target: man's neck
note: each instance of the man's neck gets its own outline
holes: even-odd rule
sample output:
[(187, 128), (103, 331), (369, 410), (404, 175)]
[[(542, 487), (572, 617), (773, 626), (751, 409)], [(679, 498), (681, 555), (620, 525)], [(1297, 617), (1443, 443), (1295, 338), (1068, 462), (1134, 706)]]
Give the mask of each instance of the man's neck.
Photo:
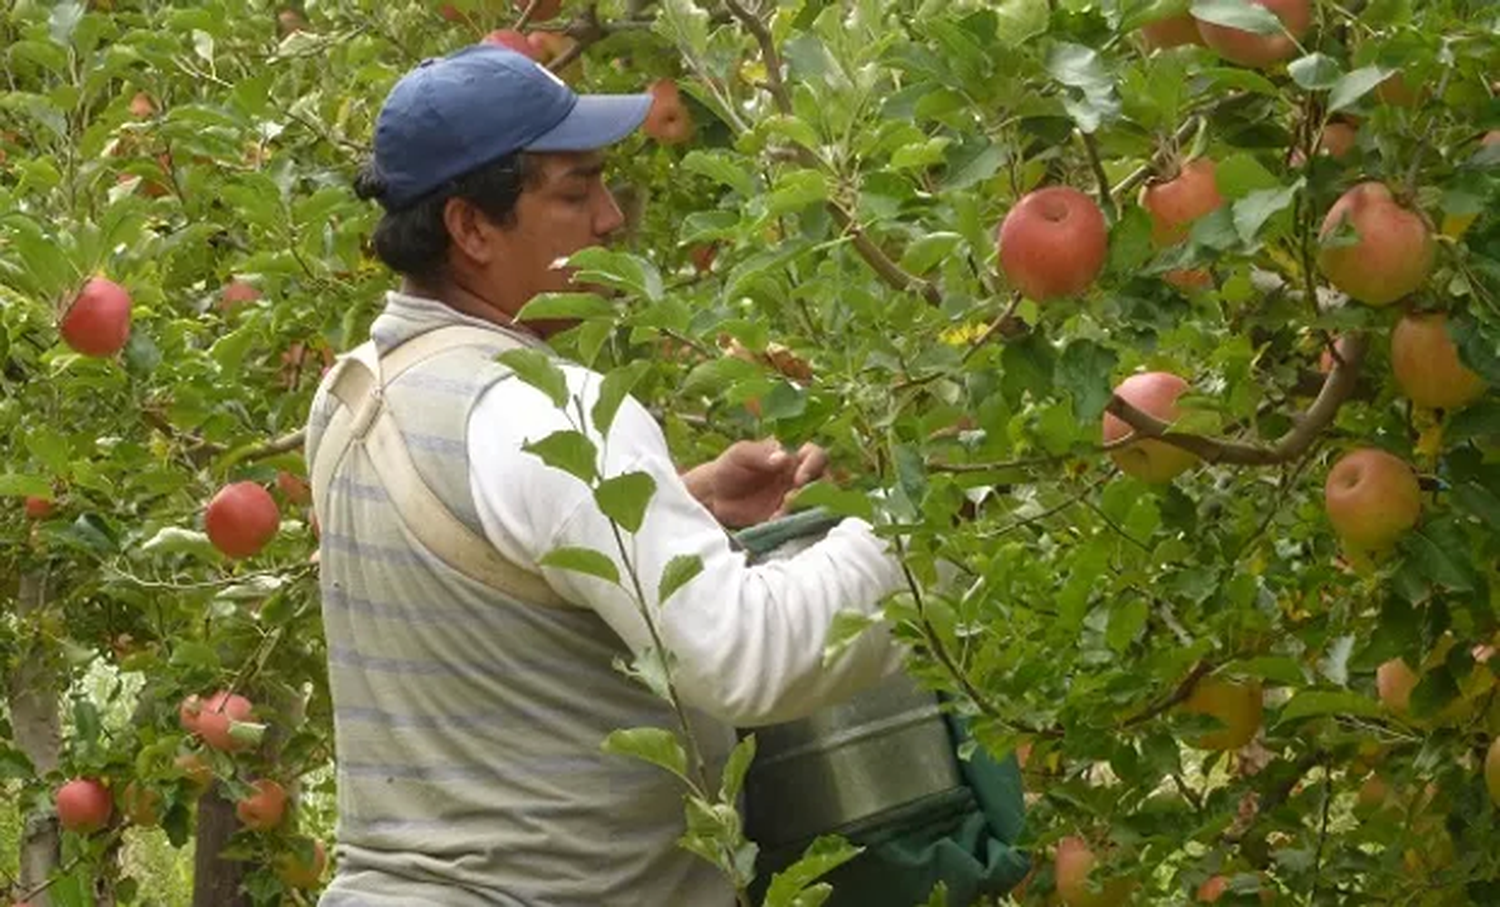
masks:
[(517, 321), (511, 313), (481, 297), (450, 281), (437, 285), (422, 283), (409, 278), (403, 278), (400, 291), (405, 294), (439, 301), (458, 312), (482, 320), (487, 321), (508, 329), (544, 339), (546, 335), (533, 324)]

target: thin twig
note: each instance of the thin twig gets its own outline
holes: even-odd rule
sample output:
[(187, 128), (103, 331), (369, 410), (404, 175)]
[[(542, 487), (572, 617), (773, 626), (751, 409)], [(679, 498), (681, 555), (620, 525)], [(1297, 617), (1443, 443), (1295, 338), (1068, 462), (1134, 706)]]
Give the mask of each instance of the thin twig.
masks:
[(1214, 665), (1206, 660), (1200, 660), (1189, 673), (1167, 697), (1150, 706), (1144, 711), (1122, 722), (1119, 728), (1126, 729), (1139, 725), (1160, 715), (1189, 698), (1200, 681), (1214, 669)]
[(1011, 297), (1006, 309), (989, 324), (981, 335), (975, 339), (963, 356), (962, 361), (966, 363), (979, 349), (985, 345), (999, 332), (1007, 337), (1018, 336), (1025, 332), (1026, 326), (1015, 314), (1023, 299), (1023, 295), (1016, 291)]
[(1078, 134), (1085, 149), (1097, 183), (1097, 192), (1101, 207), (1108, 218), (1112, 221), (1117, 217), (1117, 209), (1107, 174), (1103, 166), (1097, 138), (1092, 133), (1079, 130)]
[(305, 429), (298, 429), (290, 433), (244, 453), (235, 461), (240, 463), (253, 462), (293, 451), (303, 447), (305, 440)]

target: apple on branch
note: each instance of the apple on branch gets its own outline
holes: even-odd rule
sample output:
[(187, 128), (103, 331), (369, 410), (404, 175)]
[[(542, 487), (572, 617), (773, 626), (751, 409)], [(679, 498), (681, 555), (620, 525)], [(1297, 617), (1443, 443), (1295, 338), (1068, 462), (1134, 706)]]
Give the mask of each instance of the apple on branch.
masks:
[[(1404, 206), (1383, 183), (1366, 181), (1350, 189), (1332, 205), (1321, 227), (1319, 266), (1334, 286), (1356, 300), (1376, 307), (1390, 304), (1421, 288), (1435, 265), (1436, 245), (1428, 219), (1420, 212)], [(1355, 232), (1352, 240), (1338, 235), (1346, 226)]]
[(1363, 553), (1378, 553), (1388, 549), (1417, 523), (1421, 509), (1421, 494), (1416, 475), (1405, 461), (1383, 450), (1366, 448), (1354, 451), (1341, 458), (1330, 471), (1325, 486), (1325, 503), (1329, 518), (1337, 535), (1351, 548)]
[(1419, 406), (1434, 409), (1459, 409), (1479, 399), (1488, 389), (1482, 377), (1464, 366), (1448, 329), (1448, 319), (1446, 313), (1409, 313), (1398, 323), (1391, 336), (1391, 362), (1396, 381), (1408, 398)]
[[(1197, 456), (1189, 451), (1155, 438), (1144, 438), (1110, 451), (1110, 457), (1124, 473), (1154, 484), (1168, 482), (1197, 463)], [(1114, 394), (1135, 408), (1163, 422), (1175, 422), (1181, 414), (1176, 400), (1191, 388), (1183, 378), (1169, 372), (1148, 372), (1130, 376), (1114, 389)], [(1107, 445), (1128, 438), (1133, 431), (1129, 424), (1107, 411), (1103, 418), (1103, 440)]]
[(1091, 197), (1072, 187), (1056, 186), (1036, 190), (1023, 197), (1007, 214), (1000, 227), (998, 237), (1000, 263), (1010, 284), (1028, 298), (1038, 302), (1079, 294), (1091, 286), (1105, 266), (1108, 248), (1108, 230), (1102, 211)]
[(659, 79), (652, 83), (648, 89), (652, 97), (652, 102), (642, 127), (644, 133), (662, 145), (676, 145), (687, 141), (693, 136), (694, 124), (690, 112), (680, 96), (680, 91), (675, 81), (668, 79)]
[(132, 302), (129, 294), (120, 285), (100, 276), (88, 281), (66, 310), (59, 322), (59, 331), (65, 343), (76, 352), (93, 357), (109, 357), (124, 348), (130, 336)]
[(1203, 41), (1197, 26), (1197, 22), (1189, 12), (1164, 17), (1148, 23), (1142, 26), (1141, 32), (1144, 43), (1148, 50), (1168, 49), (1186, 45), (1202, 45)]
[(269, 779), (260, 779), (253, 782), (254, 793), (238, 801), (236, 805), (236, 815), (245, 826), (255, 831), (269, 831), (280, 824), (285, 813), (287, 798), (286, 790), (276, 781)]
[(1266, 35), (1197, 19), (1198, 28), (1204, 43), (1225, 59), (1246, 67), (1265, 68), (1292, 57), (1298, 50), (1298, 41), (1311, 26), (1312, 13), (1310, 0), (1250, 0), (1253, 4), (1266, 8), (1279, 19), (1284, 31)]
[(1183, 706), (1184, 712), (1212, 717), (1226, 727), (1203, 735), (1193, 742), (1197, 747), (1208, 750), (1238, 750), (1252, 741), (1263, 722), (1263, 697), (1261, 685), (1257, 682), (1241, 683), (1213, 678), (1201, 680), (1195, 687)]
[(222, 553), (231, 558), (249, 557), (259, 552), (277, 533), (280, 523), (279, 511), (273, 497), (262, 486), (253, 482), (243, 481), (224, 486), (210, 501), (205, 513), (205, 530), (211, 543)]
[(96, 778), (75, 778), (62, 785), (56, 793), (55, 803), (59, 824), (66, 830), (86, 835), (98, 831), (107, 825), (113, 813), (112, 797), (103, 783)]

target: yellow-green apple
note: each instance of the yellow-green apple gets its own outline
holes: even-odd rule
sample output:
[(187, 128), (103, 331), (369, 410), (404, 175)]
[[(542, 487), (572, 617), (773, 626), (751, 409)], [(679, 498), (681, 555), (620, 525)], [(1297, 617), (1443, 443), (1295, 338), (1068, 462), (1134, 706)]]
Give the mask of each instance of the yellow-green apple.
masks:
[(231, 731), (233, 722), (248, 722), (252, 720), (253, 704), (245, 697), (225, 691), (219, 691), (203, 701), (196, 723), (195, 731), (207, 746), (222, 752), (232, 752), (245, 749), (246, 745), (232, 736)]
[(1320, 250), (1319, 263), (1322, 271), (1337, 288), (1358, 301), (1374, 306), (1388, 305), (1415, 291), (1425, 283), (1435, 263), (1436, 245), (1428, 219), (1420, 212), (1407, 207), (1395, 198), (1387, 186), (1378, 182), (1363, 182), (1344, 193), (1330, 209), (1321, 227), (1320, 239), (1326, 243), (1346, 222), (1358, 236), (1353, 242), (1325, 246)]
[(49, 498), (34, 496), (27, 496), (24, 501), (24, 513), (27, 518), (33, 520), (45, 519), (52, 514), (55, 508), (54, 502)]
[[(1166, 483), (1189, 468), (1198, 460), (1195, 454), (1160, 440), (1146, 438), (1110, 451), (1110, 456), (1122, 471), (1150, 483)], [(1130, 376), (1114, 389), (1113, 393), (1135, 408), (1164, 422), (1174, 422), (1181, 414), (1176, 400), (1189, 389), (1188, 383), (1177, 375), (1165, 372), (1147, 372)], [(1103, 440), (1107, 444), (1126, 438), (1133, 431), (1127, 423), (1107, 411), (1103, 419)]]
[(1199, 748), (1210, 750), (1237, 750), (1249, 743), (1255, 736), (1263, 721), (1263, 699), (1261, 685), (1254, 681), (1243, 683), (1208, 677), (1197, 684), (1182, 707), (1185, 712), (1215, 718), (1225, 726), (1221, 729), (1204, 734), (1193, 743)]
[(132, 824), (143, 827), (155, 826), (161, 819), (160, 809), (162, 797), (159, 793), (132, 780), (123, 791), (121, 801), (122, 813)]
[(1356, 550), (1373, 553), (1386, 550), (1417, 523), (1421, 509), (1421, 494), (1416, 475), (1405, 461), (1383, 450), (1364, 448), (1348, 453), (1337, 462), (1329, 473), (1325, 487), (1325, 504), (1333, 528), (1345, 543)]
[(690, 112), (681, 98), (677, 84), (672, 79), (659, 79), (650, 84), (649, 91), (653, 99), (642, 128), (647, 135), (663, 145), (674, 145), (688, 141), (693, 133), (694, 125)]
[(92, 778), (75, 778), (62, 785), (56, 793), (55, 804), (59, 822), (64, 829), (82, 834), (90, 834), (104, 827), (108, 822), (113, 812), (112, 798), (108, 790), (100, 780)]
[(199, 753), (186, 753), (175, 758), (174, 763), (188, 781), (191, 789), (197, 793), (201, 793), (209, 787), (213, 780), (213, 772), (209, 763)]
[(1376, 681), (1378, 695), (1383, 704), (1393, 712), (1403, 715), (1409, 712), (1412, 692), (1420, 681), (1419, 675), (1409, 667), (1403, 659), (1398, 657), (1384, 662), (1377, 668)]
[(1264, 7), (1277, 16), (1283, 26), (1284, 32), (1266, 35), (1199, 20), (1197, 24), (1203, 42), (1227, 60), (1247, 67), (1264, 68), (1289, 58), (1297, 52), (1297, 42), (1310, 27), (1312, 19), (1310, 0), (1250, 0), (1254, 4)]
[(122, 349), (129, 339), (131, 326), (131, 297), (123, 287), (105, 278), (95, 277), (88, 281), (63, 315), (59, 323), (59, 330), (65, 343), (76, 352), (93, 357), (108, 357)]
[(327, 854), (323, 841), (313, 839), (311, 860), (303, 860), (303, 854), (296, 852), (283, 854), (275, 861), (277, 875), (285, 885), (295, 888), (312, 888), (318, 886), (327, 864)]
[(1391, 335), (1391, 357), (1394, 376), (1406, 396), (1419, 406), (1437, 409), (1460, 409), (1485, 394), (1486, 384), (1482, 378), (1462, 364), (1456, 347), (1449, 333), (1446, 314), (1441, 313), (1407, 314), (1398, 324)]
[(1489, 794), (1492, 800), (1496, 805), (1500, 805), (1500, 737), (1497, 737), (1490, 745), (1484, 765), (1484, 777)]
[(287, 797), (285, 789), (276, 781), (269, 779), (260, 779), (253, 782), (254, 793), (238, 801), (236, 805), (236, 815), (245, 826), (255, 831), (267, 831), (279, 825), (284, 815)]
[(1197, 27), (1196, 21), (1188, 12), (1155, 20), (1141, 27), (1141, 31), (1147, 50), (1164, 49), (1193, 44), (1201, 45), (1203, 41)]
[(1091, 197), (1072, 187), (1056, 186), (1036, 190), (1023, 197), (1007, 214), (1000, 227), (998, 239), (1001, 265), (1011, 285), (1029, 298), (1039, 302), (1081, 293), (1092, 284), (1104, 267), (1108, 244), (1107, 227), (1102, 212)]
[(270, 493), (257, 483), (242, 480), (225, 486), (210, 500), (205, 513), (205, 529), (210, 541), (220, 552), (232, 558), (249, 557), (259, 552), (275, 535), (279, 528), (280, 518), (278, 508)]

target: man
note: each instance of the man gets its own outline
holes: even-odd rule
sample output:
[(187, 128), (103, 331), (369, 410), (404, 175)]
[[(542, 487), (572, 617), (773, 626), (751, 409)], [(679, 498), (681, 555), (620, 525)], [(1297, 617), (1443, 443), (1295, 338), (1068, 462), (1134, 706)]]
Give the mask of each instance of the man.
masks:
[[(847, 520), (809, 551), (773, 565), (750, 567), (722, 528), (765, 520), (823, 467), (821, 450), (786, 453), (774, 445), (742, 443), (680, 478), (659, 428), (637, 402), (626, 399), (605, 438), (590, 426), (605, 476), (646, 471), (658, 487), (638, 533), (622, 537), (629, 564), (586, 485), (521, 448), (573, 424), (551, 400), (495, 362), (496, 351), (521, 345), (546, 352), (545, 336), (565, 326), (517, 323), (513, 317), (535, 294), (569, 288), (569, 274), (555, 263), (579, 249), (607, 242), (623, 218), (601, 177), (604, 148), (634, 131), (648, 111), (649, 96), (579, 96), (526, 57), (483, 45), (422, 64), (395, 87), (378, 117), (373, 162), (356, 187), (386, 209), (373, 238), (377, 255), (403, 277), (370, 331), (385, 364), (408, 342), (457, 323), (486, 329), (480, 340), (421, 360), (369, 396), (394, 420), (409, 460), (444, 507), (518, 578), (501, 590), (454, 568), (421, 539), (430, 526), (403, 524), (397, 503), (410, 483), (388, 481), (365, 444), (322, 452), (324, 438), (358, 436), (370, 423), (364, 408), (333, 396), (343, 364), (327, 377), (313, 404), (307, 443), (321, 528), (322, 594), (336, 732), (339, 812), (337, 876), (320, 902), (325, 907), (529, 905), (728, 905), (733, 893), (715, 868), (675, 846), (683, 830), (682, 783), (659, 767), (602, 753), (601, 742), (616, 728), (678, 725), (668, 704), (614, 667), (652, 647), (650, 631), (627, 587), (539, 564), (559, 546), (596, 549), (639, 576), (711, 773), (716, 774), (734, 739), (731, 729), (798, 718), (867, 687), (898, 668), (900, 654), (884, 632), (872, 632), (826, 668), (821, 657), (830, 621), (840, 608), (872, 612), (899, 584), (900, 568), (866, 524)], [(655, 596), (664, 565), (684, 553), (700, 556), (704, 569), (658, 611)], [(590, 412), (601, 376), (560, 361), (570, 389)]]

